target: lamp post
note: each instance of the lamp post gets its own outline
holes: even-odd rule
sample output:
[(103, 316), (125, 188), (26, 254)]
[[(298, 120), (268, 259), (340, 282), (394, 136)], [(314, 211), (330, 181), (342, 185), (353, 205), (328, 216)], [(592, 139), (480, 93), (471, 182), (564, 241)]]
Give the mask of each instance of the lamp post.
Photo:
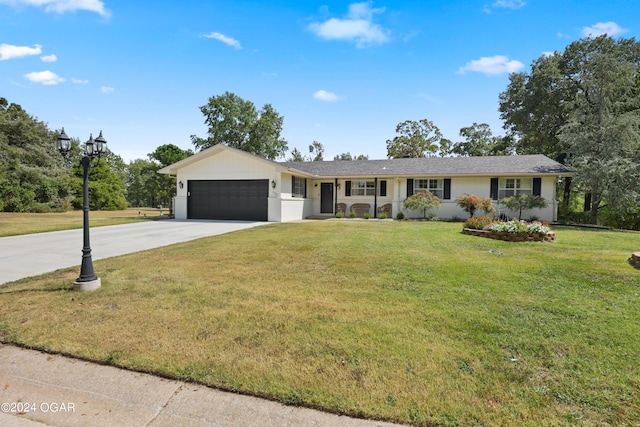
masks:
[[(80, 162), (83, 168), (83, 240), (82, 259), (80, 275), (74, 283), (74, 290), (85, 291), (92, 291), (98, 289), (101, 285), (101, 280), (95, 275), (93, 267), (90, 243), (89, 228), (89, 203), (88, 176), (92, 161), (95, 157), (99, 157), (106, 152), (106, 146), (107, 142), (102, 135), (101, 130), (99, 136), (94, 140), (91, 134), (89, 140), (85, 142), (85, 147), (83, 156)], [(66, 159), (70, 151), (71, 145), (70, 139), (62, 128), (61, 134), (57, 137), (56, 147), (61, 154)]]

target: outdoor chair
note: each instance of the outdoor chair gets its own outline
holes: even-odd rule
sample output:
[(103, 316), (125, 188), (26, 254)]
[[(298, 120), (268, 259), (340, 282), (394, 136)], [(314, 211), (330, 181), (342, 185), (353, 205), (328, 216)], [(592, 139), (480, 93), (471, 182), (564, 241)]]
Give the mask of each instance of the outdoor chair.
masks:
[(385, 204), (385, 205), (378, 207), (378, 215), (384, 212), (385, 213), (386, 213), (388, 218), (391, 218), (392, 216), (392, 205), (389, 203)]
[(366, 203), (355, 203), (351, 205), (350, 211), (355, 211), (357, 217), (364, 217), (365, 213), (369, 213), (370, 211), (370, 204)]

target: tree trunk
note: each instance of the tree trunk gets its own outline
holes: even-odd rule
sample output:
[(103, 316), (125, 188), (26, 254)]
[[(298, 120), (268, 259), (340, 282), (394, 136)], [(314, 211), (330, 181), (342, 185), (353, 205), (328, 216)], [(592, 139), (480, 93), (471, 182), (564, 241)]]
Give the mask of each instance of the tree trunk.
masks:
[(567, 212), (569, 208), (571, 191), (572, 177), (566, 177), (564, 181), (564, 182), (563, 205)]
[(584, 209), (582, 210), (586, 211), (584, 212), (591, 211), (592, 207), (592, 197), (591, 193), (585, 193), (584, 200)]
[(590, 223), (594, 225), (597, 225), (597, 216), (600, 203), (601, 199), (601, 197), (597, 196), (593, 198), (592, 196), (590, 214), (591, 212), (590, 219)]

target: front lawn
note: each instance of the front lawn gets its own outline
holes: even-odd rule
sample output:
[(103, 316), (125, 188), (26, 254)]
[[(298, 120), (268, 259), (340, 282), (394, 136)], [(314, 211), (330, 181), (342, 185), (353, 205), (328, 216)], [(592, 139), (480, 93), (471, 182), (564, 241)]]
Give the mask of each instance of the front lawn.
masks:
[(387, 221), (321, 221), (271, 225), (95, 262), (95, 271), (102, 279), (102, 289), (85, 295), (70, 290), (78, 268), (0, 287), (0, 338), (14, 343), (282, 401), (352, 415), (393, 420), (420, 425), (639, 425), (640, 417), (640, 273), (625, 262), (631, 253), (640, 250), (640, 233), (556, 228), (558, 243), (510, 243), (461, 234), (461, 224)]
[[(0, 212), (0, 237), (81, 228), (83, 227), (83, 210), (75, 210), (58, 213), (26, 213)], [(161, 210), (150, 208), (130, 208), (125, 210), (109, 211), (89, 211), (90, 227), (123, 224), (160, 218), (160, 213), (168, 214), (168, 209)]]

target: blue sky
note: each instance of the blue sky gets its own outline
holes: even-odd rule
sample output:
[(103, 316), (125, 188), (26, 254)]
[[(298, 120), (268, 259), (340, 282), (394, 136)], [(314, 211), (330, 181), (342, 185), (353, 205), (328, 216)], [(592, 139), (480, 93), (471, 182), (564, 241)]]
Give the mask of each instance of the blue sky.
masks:
[(304, 154), (315, 139), (325, 145), (325, 160), (339, 153), (366, 154), (372, 159), (386, 158), (386, 140), (394, 138), (396, 125), (404, 120), (430, 119), (451, 141), (460, 141), (459, 130), (476, 122), (489, 124), (495, 134), (503, 134), (498, 108), (498, 94), (507, 88), (509, 72), (528, 70), (532, 61), (547, 52), (562, 51), (567, 44), (582, 37), (604, 33), (617, 37), (638, 37), (640, 23), (640, 1), (570, 0), (459, 0), (439, 1), (397, 0), (362, 2), (273, 0), (268, 2), (239, 0), (230, 1), (170, 0), (144, 1), (115, 0), (0, 0), (0, 96), (20, 105), (54, 130), (64, 126), (68, 135), (85, 140), (102, 130), (111, 150), (127, 161), (144, 157), (163, 143), (191, 149), (190, 135), (207, 135), (200, 108), (211, 97), (228, 91), (254, 103), (258, 109), (268, 102), (284, 117), (283, 136)]

